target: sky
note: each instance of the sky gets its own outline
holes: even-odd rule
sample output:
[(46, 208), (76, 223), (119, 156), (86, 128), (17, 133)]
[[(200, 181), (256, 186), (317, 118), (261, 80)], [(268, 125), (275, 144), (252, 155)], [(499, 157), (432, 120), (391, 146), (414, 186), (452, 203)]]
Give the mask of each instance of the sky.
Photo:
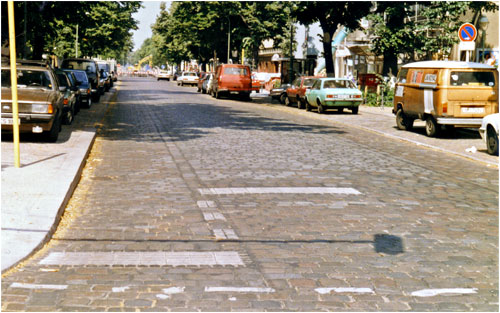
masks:
[(140, 9), (137, 13), (133, 14), (133, 18), (139, 21), (138, 25), (139, 29), (133, 32), (134, 51), (138, 50), (141, 46), (145, 39), (150, 38), (152, 35), (151, 25), (155, 23), (157, 15), (159, 15), (161, 2), (166, 2), (168, 9), (170, 1), (143, 1), (142, 4), (144, 7)]

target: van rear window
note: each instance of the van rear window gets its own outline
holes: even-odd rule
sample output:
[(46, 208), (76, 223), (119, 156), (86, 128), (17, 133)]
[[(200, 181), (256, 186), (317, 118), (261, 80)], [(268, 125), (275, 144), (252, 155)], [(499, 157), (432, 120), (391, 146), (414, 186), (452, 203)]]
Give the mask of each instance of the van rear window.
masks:
[(456, 71), (452, 71), (450, 75), (450, 84), (453, 86), (488, 86), (492, 87), (495, 86), (495, 80), (494, 73), (492, 72), (479, 71), (475, 72)]
[(227, 68), (224, 68), (224, 74), (229, 75), (240, 75), (247, 76), (248, 74), (248, 72), (246, 68), (229, 67), (225, 67)]

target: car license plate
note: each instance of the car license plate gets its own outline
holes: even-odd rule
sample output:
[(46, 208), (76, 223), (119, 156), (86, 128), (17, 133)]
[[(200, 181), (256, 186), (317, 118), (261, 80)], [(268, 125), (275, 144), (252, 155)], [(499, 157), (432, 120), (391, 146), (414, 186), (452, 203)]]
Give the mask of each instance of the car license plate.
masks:
[[(1, 118), (1, 124), (4, 125), (13, 125), (13, 118)], [(18, 119), (18, 124), (20, 124), (20, 119)]]
[(484, 108), (482, 107), (462, 107), (461, 109), (462, 113), (480, 113), (484, 113)]
[(230, 94), (239, 94), (239, 92), (233, 91), (231, 91)]
[(338, 95), (337, 98), (342, 99), (346, 99), (350, 98), (350, 95), (346, 95), (340, 94), (342, 95)]

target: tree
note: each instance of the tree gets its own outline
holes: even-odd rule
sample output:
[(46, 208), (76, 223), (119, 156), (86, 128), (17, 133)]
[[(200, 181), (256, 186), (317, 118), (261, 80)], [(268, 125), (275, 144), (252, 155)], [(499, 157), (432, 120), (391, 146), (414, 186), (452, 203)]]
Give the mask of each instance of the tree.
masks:
[[(44, 53), (56, 55), (63, 58), (74, 55), (77, 25), (79, 32), (79, 56), (98, 56), (119, 58), (127, 50), (132, 48), (130, 30), (137, 29), (137, 21), (132, 18), (132, 14), (138, 11), (141, 6), (139, 1), (100, 1), (96, 2), (78, 1), (73, 2), (53, 1), (35, 2), (29, 1), (15, 2), (15, 11), (16, 33), (18, 37), (23, 39), (17, 41), (19, 53), (25, 52), (25, 58), (40, 59)], [(2, 2), (2, 44), (9, 39), (4, 30), (8, 30), (8, 22), (6, 6), (6, 2)], [(26, 24), (26, 33), (23, 29)]]
[(371, 2), (362, 1), (348, 2), (336, 2), (308, 1), (306, 2), (297, 2), (297, 8), (293, 14), (301, 24), (308, 25), (319, 21), (323, 34), (322, 39), (326, 71), (328, 76), (334, 76), (334, 70), (332, 50), (332, 38), (341, 24), (351, 30), (354, 30), (360, 27), (359, 21), (364, 17), (368, 15), (372, 6)]

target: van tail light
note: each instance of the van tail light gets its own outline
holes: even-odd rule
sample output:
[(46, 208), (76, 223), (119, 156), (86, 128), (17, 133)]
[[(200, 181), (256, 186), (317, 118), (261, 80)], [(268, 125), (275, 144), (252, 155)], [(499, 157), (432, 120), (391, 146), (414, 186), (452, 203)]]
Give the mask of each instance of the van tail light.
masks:
[(68, 103), (68, 99), (64, 99), (63, 102), (64, 105), (68, 105), (69, 101)]
[(52, 104), (50, 103), (48, 104), (47, 113), (51, 114), (54, 113)]

